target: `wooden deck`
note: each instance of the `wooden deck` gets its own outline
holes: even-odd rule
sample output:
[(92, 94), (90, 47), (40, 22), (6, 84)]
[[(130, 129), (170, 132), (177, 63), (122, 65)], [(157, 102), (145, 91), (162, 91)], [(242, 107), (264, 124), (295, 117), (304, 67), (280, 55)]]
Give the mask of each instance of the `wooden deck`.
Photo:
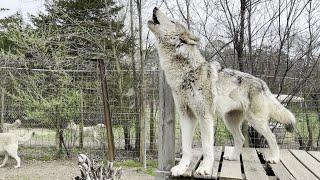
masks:
[(199, 150), (195, 150), (193, 158), (189, 168), (181, 177), (171, 177), (168, 179), (238, 179), (261, 180), (277, 179), (284, 180), (290, 179), (305, 180), (316, 180), (320, 179), (320, 151), (311, 151), (307, 152), (303, 150), (297, 150), (281, 149), (281, 162), (274, 164), (269, 164), (264, 162), (263, 154), (269, 154), (269, 149), (244, 148), (239, 161), (229, 161), (222, 158), (224, 154), (228, 154), (232, 151), (232, 147), (225, 146), (227, 147), (215, 147), (215, 159), (214, 166), (210, 175), (205, 176), (201, 176), (195, 172), (196, 169), (202, 161), (202, 156)]

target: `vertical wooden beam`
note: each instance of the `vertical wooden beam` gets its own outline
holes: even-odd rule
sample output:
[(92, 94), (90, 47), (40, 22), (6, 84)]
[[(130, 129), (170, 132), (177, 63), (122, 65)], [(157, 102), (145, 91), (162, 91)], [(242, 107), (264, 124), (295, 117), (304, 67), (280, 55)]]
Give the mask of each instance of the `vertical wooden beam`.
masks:
[(106, 128), (107, 134), (106, 138), (108, 146), (107, 152), (108, 157), (107, 157), (109, 161), (113, 162), (115, 158), (115, 152), (114, 139), (112, 129), (112, 125), (110, 111), (109, 103), (108, 99), (107, 80), (107, 74), (106, 76), (104, 61), (101, 59), (97, 59), (98, 65), (101, 83), (102, 97), (102, 98), (104, 109), (103, 107), (104, 116), (104, 120)]
[(163, 71), (159, 71), (159, 86), (160, 108), (159, 131), (158, 157), (158, 164), (157, 179), (165, 179), (169, 173), (171, 168), (175, 165), (175, 114), (174, 103), (172, 95), (171, 89), (167, 83)]

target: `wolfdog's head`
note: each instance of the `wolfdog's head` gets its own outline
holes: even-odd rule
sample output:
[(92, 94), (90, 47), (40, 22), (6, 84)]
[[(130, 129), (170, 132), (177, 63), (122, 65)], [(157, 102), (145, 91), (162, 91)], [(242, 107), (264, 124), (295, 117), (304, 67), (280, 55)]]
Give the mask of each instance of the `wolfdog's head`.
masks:
[(182, 44), (195, 45), (198, 43), (199, 39), (182, 25), (180, 23), (172, 21), (156, 7), (153, 10), (153, 19), (148, 21), (148, 26), (149, 28), (153, 33), (157, 39), (159, 43), (161, 43), (169, 45), (177, 46), (182, 43)]

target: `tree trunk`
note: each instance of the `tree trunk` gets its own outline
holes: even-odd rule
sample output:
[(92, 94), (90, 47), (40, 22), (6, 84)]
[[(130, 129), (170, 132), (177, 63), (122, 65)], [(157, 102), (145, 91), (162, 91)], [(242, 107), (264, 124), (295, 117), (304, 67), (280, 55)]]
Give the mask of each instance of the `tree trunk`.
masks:
[(243, 72), (244, 72), (243, 56), (244, 38), (244, 24), (245, 18), (246, 4), (246, 0), (239, 0), (241, 1), (240, 14), (240, 28), (239, 32), (235, 33), (235, 35), (239, 37), (235, 38), (237, 39), (236, 47), (238, 62), (239, 70)]
[[(240, 71), (244, 72), (243, 56), (244, 38), (244, 24), (245, 18), (246, 4), (246, 0), (240, 0), (241, 4), (240, 9), (240, 29), (235, 31), (235, 48), (237, 52), (237, 57), (239, 69)], [(246, 147), (250, 146), (249, 145), (248, 123), (245, 120), (242, 125), (242, 132), (244, 136), (245, 140), (244, 145)]]
[[(155, 100), (154, 95), (153, 93), (152, 98), (150, 101), (150, 149), (151, 151), (155, 151), (156, 150), (155, 141), (155, 120), (156, 112), (155, 107), (156, 109), (155, 104)], [(152, 86), (155, 86), (155, 83), (153, 82), (157, 82), (155, 80), (155, 74), (152, 74), (152, 80), (151, 78)]]
[(133, 23), (133, 0), (130, 0), (130, 27), (131, 39), (131, 43), (130, 54), (132, 63), (133, 79), (133, 85), (135, 96), (135, 115), (136, 113), (135, 122), (135, 151), (138, 157), (139, 156), (140, 156), (139, 152), (140, 146), (140, 128), (139, 124), (141, 116), (140, 118), (139, 113), (139, 97), (138, 88), (137, 84), (139, 83), (138, 80), (136, 70), (136, 64), (134, 56), (135, 48), (135, 43)]
[(248, 0), (249, 2), (249, 6), (247, 7), (248, 11), (248, 20), (247, 18), (248, 26), (248, 52), (249, 54), (248, 58), (251, 68), (251, 74), (253, 75), (255, 74), (254, 65), (255, 67), (254, 63), (254, 59), (252, 57), (252, 34), (251, 23), (252, 7), (252, 0)]
[(185, 0), (186, 4), (186, 8), (187, 18), (187, 27), (190, 31), (191, 28), (190, 21), (190, 0)]
[(145, 167), (146, 165), (146, 158), (145, 139), (145, 131), (144, 104), (144, 66), (143, 55), (142, 36), (142, 7), (141, 0), (138, 0), (136, 1), (138, 13), (139, 31), (139, 47), (140, 67), (140, 81), (139, 79), (140, 87), (140, 158), (140, 162), (143, 162)]
[[(313, 34), (311, 24), (312, 23), (311, 21), (312, 3), (312, 1), (310, 1), (309, 4), (310, 9), (308, 13), (308, 25), (309, 39), (307, 53), (307, 64), (310, 64), (312, 59), (312, 52)], [(309, 113), (308, 115), (307, 108), (307, 102), (304, 102), (304, 108), (306, 119), (308, 134), (307, 150), (312, 150), (313, 148), (314, 143), (313, 140), (313, 135), (312, 122), (310, 122)]]
[(316, 151), (317, 150), (320, 150), (320, 141), (319, 143), (320, 139), (320, 113), (319, 100), (317, 92), (317, 89), (314, 93), (314, 94), (311, 95), (312, 99), (314, 102), (315, 107), (317, 114), (318, 120), (317, 118), (318, 122), (318, 136), (316, 141), (317, 147)]
[(313, 134), (312, 123), (310, 121), (309, 115), (307, 111), (307, 105), (305, 101), (304, 106), (304, 110), (306, 121), (308, 134), (308, 138), (306, 150), (312, 150), (313, 146)]
[(153, 97), (150, 101), (150, 106), (149, 104), (150, 108), (150, 151), (154, 151), (155, 149), (155, 132), (154, 125), (155, 121), (154, 123), (155, 120), (154, 115), (155, 115), (154, 112), (154, 100)]

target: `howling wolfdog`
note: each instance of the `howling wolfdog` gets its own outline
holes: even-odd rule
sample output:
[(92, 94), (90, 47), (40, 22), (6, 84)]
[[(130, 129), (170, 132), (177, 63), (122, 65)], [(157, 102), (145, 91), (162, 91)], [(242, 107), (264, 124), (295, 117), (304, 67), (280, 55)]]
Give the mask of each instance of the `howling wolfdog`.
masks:
[(192, 140), (197, 119), (200, 119), (201, 140), (204, 159), (196, 171), (197, 174), (204, 175), (209, 174), (212, 168), (214, 160), (214, 135), (213, 120), (216, 113), (222, 117), (227, 127), (234, 137), (235, 146), (232, 154), (225, 154), (224, 158), (228, 160), (238, 160), (241, 152), (244, 140), (240, 127), (243, 120), (247, 120), (253, 128), (265, 137), (271, 150), (271, 155), (265, 158), (271, 163), (275, 163), (279, 162), (279, 150), (277, 142), (268, 125), (268, 122), (270, 118), (284, 124), (288, 131), (293, 131), (295, 123), (295, 116), (279, 102), (273, 95), (264, 81), (249, 74), (230, 69), (223, 69), (218, 62), (209, 63), (202, 56), (197, 46), (199, 39), (178, 22), (170, 21), (158, 8), (154, 8), (152, 20), (148, 21), (148, 26), (156, 38), (157, 48), (160, 60), (160, 66), (164, 71), (167, 81), (171, 88), (176, 107), (181, 117), (182, 147), (182, 158), (179, 164), (173, 167), (171, 171), (173, 175), (178, 176), (184, 173), (190, 163), (192, 155)]

